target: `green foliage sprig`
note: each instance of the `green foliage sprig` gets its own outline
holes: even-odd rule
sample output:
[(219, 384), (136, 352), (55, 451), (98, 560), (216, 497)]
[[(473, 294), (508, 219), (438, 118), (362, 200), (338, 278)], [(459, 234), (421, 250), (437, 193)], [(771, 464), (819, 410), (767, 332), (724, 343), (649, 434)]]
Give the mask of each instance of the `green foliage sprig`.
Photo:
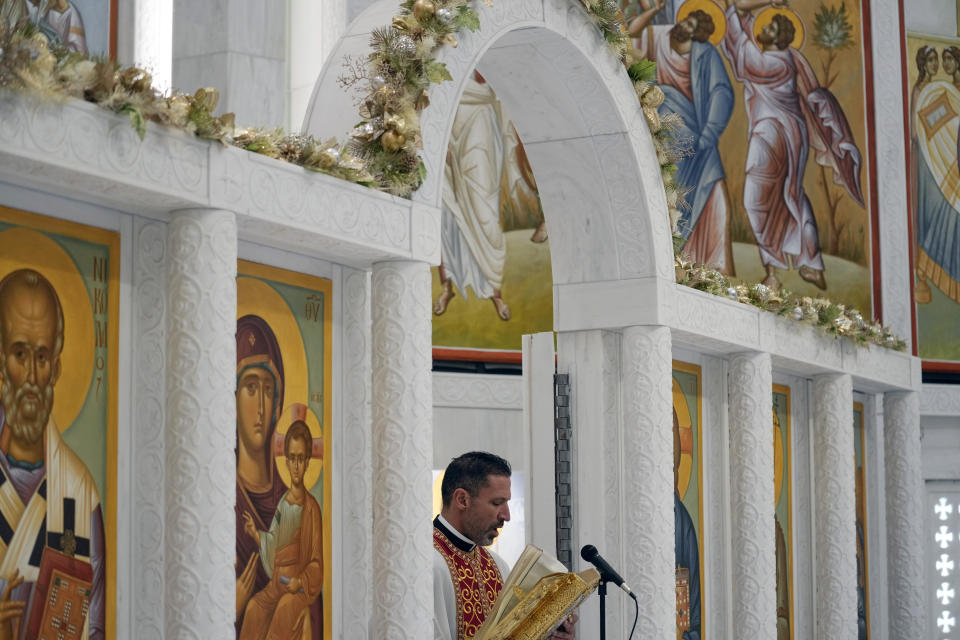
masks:
[[(785, 289), (773, 289), (761, 283), (752, 284), (736, 283), (713, 267), (692, 263), (677, 249), (675, 255), (676, 280), (679, 284), (745, 304), (815, 327), (824, 333), (836, 338), (848, 337), (861, 346), (877, 345), (903, 352), (906, 348), (905, 341), (893, 333), (891, 329), (875, 321), (866, 321), (859, 311), (818, 296), (814, 298), (796, 295)], [(680, 245), (675, 241), (675, 250)]]
[(822, 4), (819, 10), (814, 15), (814, 34), (813, 39), (816, 46), (823, 49), (843, 49), (848, 48), (854, 44), (852, 36), (853, 27), (850, 21), (843, 1), (838, 8), (834, 5), (829, 6)]
[(625, 60), (629, 42), (622, 12), (615, 0), (581, 0), (591, 19), (601, 31), (613, 54), (620, 60)]

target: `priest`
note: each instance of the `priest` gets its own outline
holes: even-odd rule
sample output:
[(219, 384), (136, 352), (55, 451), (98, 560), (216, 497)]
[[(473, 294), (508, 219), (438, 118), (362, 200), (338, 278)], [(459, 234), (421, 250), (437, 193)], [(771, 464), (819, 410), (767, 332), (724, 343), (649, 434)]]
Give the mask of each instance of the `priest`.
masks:
[[(434, 640), (468, 640), (474, 636), (490, 611), (510, 570), (502, 558), (485, 548), (491, 544), (510, 517), (508, 502), (511, 496), (511, 465), (501, 457), (485, 452), (470, 452), (455, 458), (446, 469), (441, 486), (442, 511), (433, 521), (433, 544), (435, 551), (433, 565), (434, 605)], [(573, 640), (576, 617), (572, 615), (550, 636), (550, 640)]]

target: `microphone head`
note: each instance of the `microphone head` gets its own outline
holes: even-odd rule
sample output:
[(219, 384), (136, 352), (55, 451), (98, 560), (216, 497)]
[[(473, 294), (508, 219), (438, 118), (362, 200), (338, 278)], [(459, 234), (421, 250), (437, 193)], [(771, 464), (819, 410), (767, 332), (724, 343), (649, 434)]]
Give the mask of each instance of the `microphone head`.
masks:
[(589, 544), (582, 547), (580, 555), (585, 561), (592, 562), (594, 558), (598, 555), (598, 551), (594, 545), (589, 545)]

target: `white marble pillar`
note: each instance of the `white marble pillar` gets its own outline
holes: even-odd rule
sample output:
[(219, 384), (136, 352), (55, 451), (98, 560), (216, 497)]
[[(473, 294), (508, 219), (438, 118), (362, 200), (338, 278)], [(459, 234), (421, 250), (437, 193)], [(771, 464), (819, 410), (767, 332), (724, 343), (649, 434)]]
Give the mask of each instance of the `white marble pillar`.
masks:
[(216, 87), (221, 94), (217, 112), (235, 112), (237, 125), (271, 127), (280, 125), (290, 128), (286, 122), (289, 81), (287, 61), (288, 2), (264, 2), (260, 0), (173, 0), (172, 85), (191, 94), (199, 87)]
[(162, 640), (164, 636), (165, 597), (164, 590), (165, 557), (164, 532), (166, 517), (165, 485), (166, 481), (165, 435), (166, 369), (165, 355), (167, 304), (167, 227), (163, 223), (134, 216), (133, 296), (136, 310), (133, 320), (134, 364), (134, 396), (132, 466), (136, 480), (133, 487), (133, 512), (129, 516), (133, 529), (132, 554), (134, 558), (134, 592), (129, 596), (133, 603), (132, 624), (137, 633), (118, 631), (117, 637), (136, 637), (140, 640)]
[[(125, 65), (136, 64), (148, 70), (152, 75), (154, 87), (162, 91), (169, 91), (172, 87), (173, 27), (173, 0), (123, 0), (118, 3), (117, 52), (117, 61)], [(184, 90), (193, 90), (189, 87), (179, 87)]]
[(922, 529), (924, 519), (922, 510), (923, 496), (922, 461), (920, 435), (919, 400), (917, 392), (889, 392), (884, 394), (884, 439), (886, 483), (888, 605), (890, 640), (909, 640), (927, 637), (924, 604), (923, 554), (924, 544)]
[(849, 375), (829, 375), (816, 376), (813, 381), (813, 417), (816, 575), (816, 615), (818, 640), (845, 640), (857, 636), (857, 597), (854, 458), (852, 381)]
[(341, 350), (344, 372), (342, 380), (343, 396), (343, 427), (339, 456), (343, 476), (350, 479), (340, 487), (342, 510), (342, 532), (340, 556), (344, 564), (342, 588), (332, 607), (342, 614), (342, 628), (351, 631), (344, 635), (361, 639), (368, 638), (373, 589), (372, 558), (372, 491), (371, 396), (371, 339), (370, 272), (344, 268), (342, 300), (343, 318), (343, 342)]
[(371, 616), (371, 637), (395, 640), (419, 640), (428, 632), (433, 609), (431, 565), (433, 552), (431, 539), (432, 427), (430, 272), (427, 263), (409, 261), (375, 263), (372, 275), (371, 309), (373, 328), (372, 374), (373, 520), (373, 564), (374, 598)]
[(770, 355), (766, 353), (741, 353), (731, 357), (728, 368), (731, 525), (732, 543), (732, 587), (733, 638), (776, 638), (776, 593), (773, 442), (772, 409), (772, 376)]
[(660, 326), (638, 326), (624, 328), (621, 341), (621, 363), (622, 371), (621, 404), (623, 432), (622, 462), (624, 555), (626, 562), (623, 575), (638, 598), (640, 608), (636, 638), (666, 638), (675, 636), (675, 564), (672, 413), (672, 340), (669, 328)]
[(174, 639), (201, 638), (217, 640), (234, 638), (235, 601), (234, 546), (235, 534), (235, 420), (235, 362), (237, 235), (236, 216), (229, 211), (197, 209), (174, 212), (168, 227), (166, 374), (166, 426), (165, 637)]

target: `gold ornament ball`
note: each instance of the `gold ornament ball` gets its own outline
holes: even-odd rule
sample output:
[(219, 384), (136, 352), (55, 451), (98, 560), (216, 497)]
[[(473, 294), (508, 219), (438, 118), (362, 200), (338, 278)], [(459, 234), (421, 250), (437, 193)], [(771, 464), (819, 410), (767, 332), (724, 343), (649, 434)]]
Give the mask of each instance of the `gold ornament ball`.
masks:
[(396, 152), (406, 143), (406, 137), (402, 134), (392, 130), (388, 130), (381, 136), (381, 142), (384, 149), (389, 152)]
[(412, 8), (414, 14), (418, 20), (424, 20), (434, 15), (436, 11), (436, 4), (431, 0), (416, 0)]

